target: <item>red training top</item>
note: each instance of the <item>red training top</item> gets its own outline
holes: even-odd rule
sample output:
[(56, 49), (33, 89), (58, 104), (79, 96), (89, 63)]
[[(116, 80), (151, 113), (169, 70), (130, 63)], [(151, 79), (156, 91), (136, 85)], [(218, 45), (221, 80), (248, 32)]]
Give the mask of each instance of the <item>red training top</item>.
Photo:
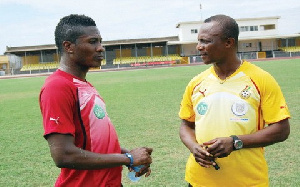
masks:
[[(116, 131), (107, 114), (105, 103), (94, 87), (88, 82), (65, 72), (58, 70), (47, 78), (44, 85), (41, 90), (39, 102), (43, 118), (44, 136), (54, 133), (67, 134), (74, 136), (76, 146), (85, 150), (97, 153), (105, 154), (116, 153), (121, 153), (121, 150)], [(118, 167), (95, 170), (78, 170), (65, 168), (61, 168), (61, 172), (56, 182), (55, 186), (90, 186), (104, 187), (113, 186), (121, 186), (121, 176), (122, 166)]]

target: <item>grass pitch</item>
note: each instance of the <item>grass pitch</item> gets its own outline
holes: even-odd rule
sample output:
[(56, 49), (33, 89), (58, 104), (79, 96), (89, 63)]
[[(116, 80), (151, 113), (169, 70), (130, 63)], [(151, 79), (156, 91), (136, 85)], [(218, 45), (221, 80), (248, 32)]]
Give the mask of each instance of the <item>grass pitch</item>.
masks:
[[(181, 187), (187, 185), (184, 179), (185, 162), (188, 156), (188, 151), (181, 142), (179, 136), (179, 129), (180, 121), (178, 117), (179, 106), (185, 87), (191, 78), (208, 67), (204, 65), (196, 66), (172, 67), (155, 69), (144, 69), (128, 71), (89, 73), (87, 78), (95, 87), (106, 102), (108, 113), (117, 130), (122, 147), (130, 149), (140, 146), (154, 147), (152, 173), (148, 178), (143, 178), (137, 183), (130, 182), (126, 177), (127, 170), (124, 166), (123, 173), (123, 186), (163, 186), (176, 186)], [(33, 78), (10, 79), (0, 80), (0, 135), (0, 186), (53, 186), (59, 171), (55, 166), (50, 155), (47, 143), (42, 136), (43, 132), (41, 116), (38, 103), (39, 91), (46, 77), (31, 77)], [(266, 157), (269, 164), (270, 186), (298, 186), (300, 182), (298, 165), (300, 160), (299, 141), (300, 131), (300, 86), (300, 58), (291, 60), (279, 60), (259, 62), (254, 63), (271, 73), (279, 83), (287, 101), (292, 116), (291, 122), (291, 133), (289, 139), (285, 142), (266, 147)]]

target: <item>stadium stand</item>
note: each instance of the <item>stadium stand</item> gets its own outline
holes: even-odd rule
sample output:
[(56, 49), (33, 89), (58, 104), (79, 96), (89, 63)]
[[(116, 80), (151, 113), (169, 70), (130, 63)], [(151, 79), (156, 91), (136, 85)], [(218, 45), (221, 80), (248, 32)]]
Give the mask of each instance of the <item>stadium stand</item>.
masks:
[(36, 64), (27, 64), (23, 66), (22, 67), (20, 71), (27, 71), (40, 70), (44, 70), (57, 69), (59, 65), (59, 63), (55, 62), (51, 62), (53, 63)]
[(127, 57), (117, 58), (113, 59), (113, 63), (114, 65), (123, 64), (130, 64), (130, 66), (135, 66), (150, 65), (169, 64), (173, 64), (182, 60), (182, 59), (183, 58), (176, 54), (170, 54), (172, 55), (164, 56), (147, 56), (131, 57)]
[[(22, 67), (20, 71), (26, 71), (43, 70), (50, 70), (57, 69), (59, 67), (59, 63), (57, 62), (50, 62), (52, 63), (47, 63), (31, 64), (27, 64), (23, 66)], [(106, 60), (103, 60), (102, 63), (102, 65), (105, 65), (106, 64)], [(96, 68), (94, 69), (98, 69), (100, 68)]]
[(290, 47), (280, 47), (279, 49), (286, 52), (300, 52), (300, 46), (294, 46)]

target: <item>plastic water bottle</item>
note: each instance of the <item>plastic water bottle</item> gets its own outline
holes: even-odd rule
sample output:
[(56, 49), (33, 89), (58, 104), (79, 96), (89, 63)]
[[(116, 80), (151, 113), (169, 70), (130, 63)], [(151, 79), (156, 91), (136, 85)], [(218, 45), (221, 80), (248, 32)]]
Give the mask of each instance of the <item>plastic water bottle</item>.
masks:
[(133, 166), (132, 169), (134, 170), (128, 173), (128, 178), (133, 182), (138, 182), (139, 181), (141, 177), (137, 177), (135, 176), (136, 172), (139, 172), (141, 168), (145, 167), (142, 165), (138, 165), (140, 166)]

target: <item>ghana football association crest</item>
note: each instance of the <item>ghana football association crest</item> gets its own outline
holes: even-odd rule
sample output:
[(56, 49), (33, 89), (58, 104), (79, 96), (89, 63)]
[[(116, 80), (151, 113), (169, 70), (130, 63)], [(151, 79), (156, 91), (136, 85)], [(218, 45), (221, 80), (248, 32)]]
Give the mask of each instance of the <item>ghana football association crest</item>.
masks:
[(103, 108), (99, 105), (96, 104), (93, 109), (93, 111), (95, 115), (98, 119), (103, 119), (105, 116), (105, 112)]
[(247, 85), (246, 88), (243, 89), (240, 93), (241, 94), (239, 94), (242, 99), (248, 99), (250, 96), (251, 95), (250, 90), (251, 87)]

